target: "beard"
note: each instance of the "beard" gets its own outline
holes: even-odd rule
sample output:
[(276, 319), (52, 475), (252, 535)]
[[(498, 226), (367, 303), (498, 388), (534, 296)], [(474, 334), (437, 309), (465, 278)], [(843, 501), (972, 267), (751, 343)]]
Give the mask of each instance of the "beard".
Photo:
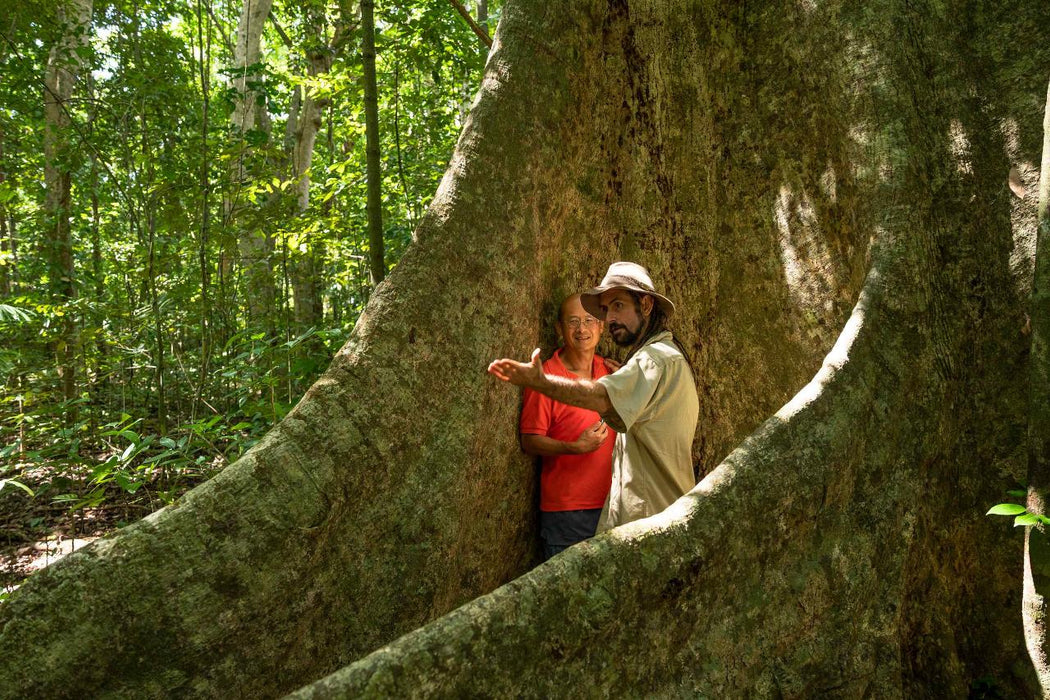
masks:
[(631, 347), (637, 340), (641, 331), (641, 327), (632, 332), (625, 326), (617, 323), (609, 324), (609, 332), (615, 344), (621, 347)]

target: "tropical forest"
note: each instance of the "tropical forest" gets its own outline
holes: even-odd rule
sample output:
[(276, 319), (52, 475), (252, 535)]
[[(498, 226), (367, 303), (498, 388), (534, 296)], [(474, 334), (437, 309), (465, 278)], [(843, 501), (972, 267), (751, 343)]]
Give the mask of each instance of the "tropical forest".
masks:
[(0, 5), (0, 698), (991, 698), (1050, 698), (1050, 44), (1047, 0), (1, 0)]

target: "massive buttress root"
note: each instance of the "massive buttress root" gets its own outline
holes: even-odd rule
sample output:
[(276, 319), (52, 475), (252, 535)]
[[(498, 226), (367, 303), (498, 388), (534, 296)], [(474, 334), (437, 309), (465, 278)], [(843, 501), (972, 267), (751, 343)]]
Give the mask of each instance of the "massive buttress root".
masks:
[[(1021, 309), (1026, 209), (1011, 213), (1005, 173), (1032, 153), (1029, 92), (1041, 87), (987, 38), (1046, 24), (1046, 3), (1011, 2), (995, 13), (973, 14), (967, 3), (664, 2), (510, 0), (505, 7), (480, 91), (446, 176), (409, 252), (374, 296), (352, 337), (294, 411), (243, 459), (174, 505), (35, 576), (0, 610), (0, 695), (128, 695), (275, 696), (362, 659), (312, 692), (542, 688), (581, 680), (611, 691), (900, 694), (925, 681), (958, 695), (984, 676), (1020, 693), (1030, 686), (1031, 671), (1010, 666), (1020, 647), (1018, 546), (1007, 527), (979, 515), (1016, 473), (1023, 418)], [(617, 257), (644, 262), (679, 307), (676, 330), (690, 353), (703, 406), (694, 452), (707, 481), (667, 514), (598, 539), (367, 657), (367, 653), (524, 573), (531, 564), (534, 472), (515, 444), (516, 398), (483, 373), (491, 358), (526, 355), (539, 338), (548, 342), (551, 313), (564, 294), (589, 284)], [(853, 307), (872, 258), (881, 261), (851, 322), (858, 331), (820, 375), (823, 388), (764, 422), (813, 374)], [(1033, 43), (1024, 61), (1045, 60), (1046, 48)], [(470, 656), (487, 670), (465, 680)]]

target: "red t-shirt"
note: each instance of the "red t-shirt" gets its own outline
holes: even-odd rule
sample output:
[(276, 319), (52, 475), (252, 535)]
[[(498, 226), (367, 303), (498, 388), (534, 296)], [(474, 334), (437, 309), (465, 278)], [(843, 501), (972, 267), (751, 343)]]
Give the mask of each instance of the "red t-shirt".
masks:
[[(608, 436), (595, 452), (579, 455), (560, 455), (542, 458), (540, 509), (546, 512), (602, 508), (610, 488), (611, 478), (611, 456), (616, 436), (610, 428)], [(559, 441), (570, 442), (577, 440), (582, 432), (600, 420), (599, 414), (593, 411), (563, 404), (525, 387), (520, 425), (521, 434), (542, 435)], [(544, 373), (578, 379), (562, 363), (559, 349), (543, 366)], [(596, 355), (593, 359), (592, 378), (596, 379), (609, 373), (602, 358)]]

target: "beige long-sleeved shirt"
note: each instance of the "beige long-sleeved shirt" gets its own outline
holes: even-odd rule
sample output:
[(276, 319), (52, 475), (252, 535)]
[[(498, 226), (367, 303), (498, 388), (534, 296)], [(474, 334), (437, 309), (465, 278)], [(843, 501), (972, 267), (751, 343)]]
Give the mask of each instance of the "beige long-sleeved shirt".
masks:
[(598, 526), (599, 532), (658, 513), (695, 486), (691, 448), (698, 417), (699, 406), (694, 379), (687, 361), (673, 341), (671, 333), (666, 331), (656, 335), (633, 355), (619, 370), (598, 380), (605, 388), (622, 425), (609, 424), (618, 431), (612, 457), (612, 486)]

